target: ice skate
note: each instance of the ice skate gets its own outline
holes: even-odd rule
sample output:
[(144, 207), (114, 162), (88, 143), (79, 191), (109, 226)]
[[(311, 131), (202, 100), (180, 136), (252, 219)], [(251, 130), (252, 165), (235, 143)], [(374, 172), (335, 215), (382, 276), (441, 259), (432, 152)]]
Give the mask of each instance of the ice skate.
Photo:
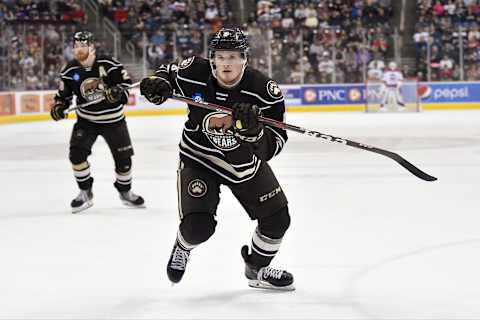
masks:
[(130, 190), (128, 191), (119, 192), (120, 199), (124, 205), (131, 207), (138, 208), (145, 208), (144, 200), (141, 196), (137, 195)]
[(167, 274), (170, 281), (174, 284), (180, 282), (185, 272), (186, 267), (189, 257), (190, 251), (186, 250), (179, 246), (177, 242), (176, 242), (173, 248), (167, 267)]
[(80, 192), (76, 198), (71, 201), (72, 214), (73, 213), (77, 213), (85, 210), (89, 208), (93, 205), (93, 194), (91, 188), (87, 190), (80, 190)]
[(294, 279), (292, 274), (284, 270), (279, 270), (268, 266), (259, 268), (257, 268), (249, 263), (248, 246), (243, 246), (241, 252), (245, 262), (245, 276), (247, 277), (249, 286), (255, 288), (268, 289), (286, 291), (291, 291), (295, 290), (293, 283)]

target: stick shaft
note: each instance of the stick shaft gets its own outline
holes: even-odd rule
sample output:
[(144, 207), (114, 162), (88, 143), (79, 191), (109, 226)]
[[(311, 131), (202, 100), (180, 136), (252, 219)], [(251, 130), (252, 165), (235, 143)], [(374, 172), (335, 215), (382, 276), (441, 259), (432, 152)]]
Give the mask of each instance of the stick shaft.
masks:
[[(421, 170), (411, 163), (396, 153), (368, 145), (343, 138), (330, 135), (316, 131), (310, 130), (276, 120), (260, 116), (259, 121), (277, 128), (288, 130), (325, 140), (329, 142), (333, 142), (368, 151), (385, 156), (395, 161), (411, 173), (421, 179), (427, 181), (434, 181), (438, 179), (430, 175)], [(210, 110), (216, 111), (220, 111), (231, 114), (232, 110), (231, 108), (211, 103), (201, 101), (197, 101), (180, 95), (174, 94), (172, 98), (176, 100), (184, 102), (191, 105)]]

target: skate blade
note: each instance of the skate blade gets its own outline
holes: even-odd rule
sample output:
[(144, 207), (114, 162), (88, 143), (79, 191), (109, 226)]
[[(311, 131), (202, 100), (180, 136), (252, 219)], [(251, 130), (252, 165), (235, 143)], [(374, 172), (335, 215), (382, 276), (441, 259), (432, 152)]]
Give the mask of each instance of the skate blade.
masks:
[(136, 205), (131, 203), (127, 201), (122, 200), (122, 203), (126, 206), (132, 208), (146, 208), (145, 204), (140, 205)]
[(91, 201), (89, 201), (87, 202), (81, 206), (76, 208), (72, 208), (72, 214), (75, 214), (84, 211), (89, 208), (93, 206), (93, 202)]
[(295, 289), (294, 285), (292, 284), (283, 287), (275, 286), (267, 282), (258, 280), (249, 280), (249, 286), (253, 288), (264, 289), (280, 291), (294, 291)]

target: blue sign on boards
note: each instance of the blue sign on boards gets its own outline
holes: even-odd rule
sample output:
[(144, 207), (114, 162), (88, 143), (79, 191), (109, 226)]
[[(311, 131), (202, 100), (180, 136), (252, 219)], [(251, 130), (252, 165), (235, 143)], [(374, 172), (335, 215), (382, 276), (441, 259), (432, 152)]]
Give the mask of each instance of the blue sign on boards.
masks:
[[(366, 89), (364, 84), (343, 84), (327, 85), (287, 86), (282, 88), (286, 103), (299, 101), (302, 105), (350, 105), (355, 104), (360, 105), (365, 103)], [(412, 85), (406, 86), (401, 89), (402, 93), (410, 100), (419, 98), (424, 103), (445, 103), (480, 102), (480, 82), (425, 82), (418, 85)], [(377, 102), (381, 100), (382, 92), (381, 85), (378, 84), (369, 88), (369, 100)]]
[(283, 95), (286, 100), (291, 99), (300, 99), (301, 97), (301, 87), (299, 86), (291, 87), (293, 86), (281, 86), (282, 91)]
[(362, 84), (354, 84), (348, 85), (329, 85), (307, 86), (301, 87), (302, 99), (302, 104), (309, 105), (309, 104), (322, 105), (351, 104), (364, 104), (365, 100), (364, 96), (365, 86)]
[(466, 102), (480, 102), (480, 83), (472, 82), (448, 82), (443, 83), (439, 82), (431, 83), (422, 83), (418, 86), (422, 89), (421, 101), (425, 103), (443, 103)]

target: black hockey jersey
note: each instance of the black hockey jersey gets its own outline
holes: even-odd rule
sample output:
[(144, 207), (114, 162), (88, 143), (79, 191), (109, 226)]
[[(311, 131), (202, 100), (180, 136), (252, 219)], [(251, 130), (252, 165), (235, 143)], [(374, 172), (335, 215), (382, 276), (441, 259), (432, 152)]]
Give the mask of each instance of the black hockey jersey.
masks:
[[(261, 166), (263, 161), (267, 161), (280, 153), (287, 140), (287, 135), (285, 130), (265, 125), (264, 134), (260, 141), (253, 145), (249, 143), (239, 143), (235, 137), (231, 125), (231, 117), (224, 113), (204, 109), (189, 105), (188, 119), (185, 124), (180, 145), (180, 154), (201, 164), (231, 183), (240, 183), (253, 178)], [(231, 107), (238, 102), (250, 103), (259, 107), (265, 117), (283, 121), (285, 109), (284, 100), (282, 93), (276, 82), (265, 76), (257, 70), (247, 67), (240, 83), (232, 89), (227, 89), (220, 87), (211, 72), (209, 61), (203, 58), (195, 57), (190, 57), (177, 64), (163, 65), (156, 71), (156, 75), (168, 80), (174, 89), (175, 93), (198, 100)], [(231, 127), (224, 132), (218, 128), (224, 128), (226, 123)]]
[(70, 61), (62, 70), (60, 74), (61, 78), (60, 86), (54, 100), (60, 100), (69, 105), (74, 95), (76, 96), (76, 103), (80, 108), (76, 109), (77, 117), (90, 122), (103, 124), (106, 123), (115, 123), (124, 119), (124, 105), (128, 100), (128, 90), (125, 91), (125, 97), (118, 102), (113, 104), (108, 103), (104, 98), (104, 90), (108, 87), (119, 84), (127, 88), (132, 82), (122, 64), (110, 57), (102, 56), (97, 56), (92, 66), (89, 68), (84, 67), (76, 60)]

